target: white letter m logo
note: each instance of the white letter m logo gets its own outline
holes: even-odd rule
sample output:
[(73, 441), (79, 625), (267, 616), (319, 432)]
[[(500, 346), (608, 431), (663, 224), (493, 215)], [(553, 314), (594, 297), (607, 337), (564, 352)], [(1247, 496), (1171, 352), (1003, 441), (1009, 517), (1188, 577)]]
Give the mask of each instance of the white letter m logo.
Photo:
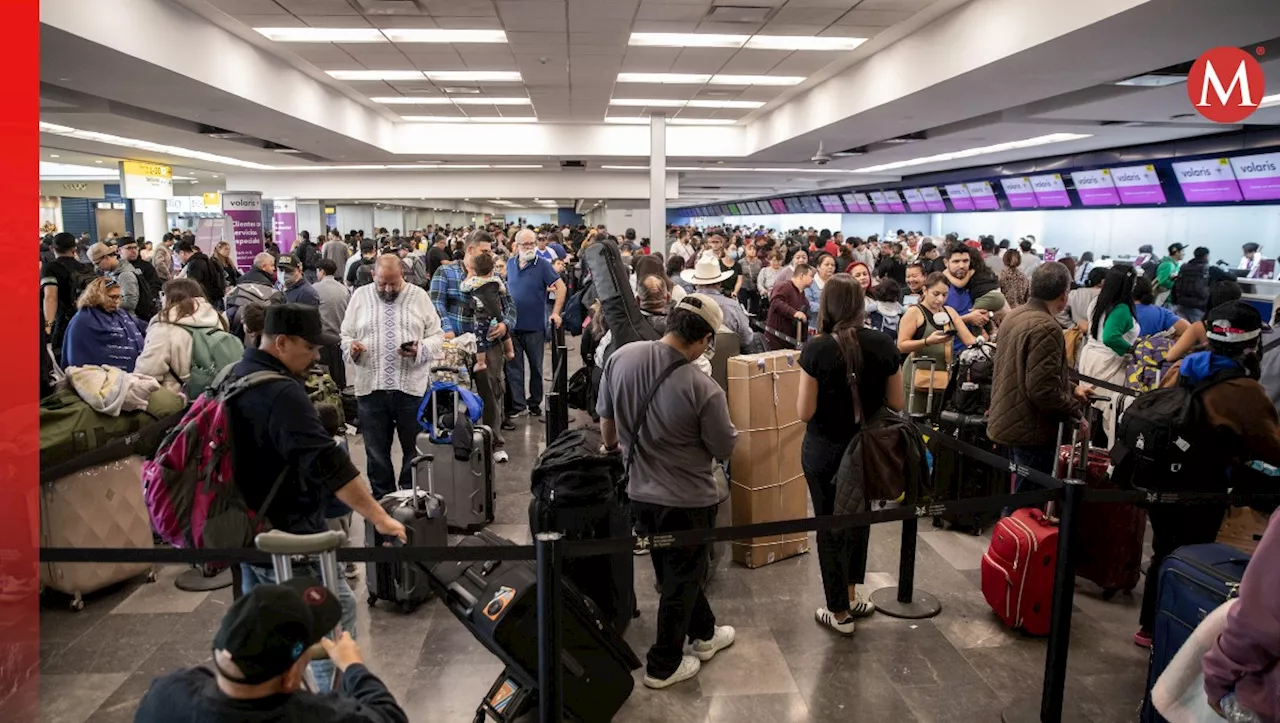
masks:
[(1223, 106), (1227, 105), (1238, 84), (1241, 91), (1241, 107), (1256, 107), (1257, 103), (1253, 101), (1247, 73), (1247, 68), (1244, 61), (1240, 62), (1229, 86), (1225, 89), (1211, 61), (1206, 63), (1205, 73), (1202, 85), (1202, 91), (1200, 100), (1195, 106), (1200, 107), (1206, 107), (1210, 105), (1207, 98), (1211, 84), (1219, 100), (1219, 104)]

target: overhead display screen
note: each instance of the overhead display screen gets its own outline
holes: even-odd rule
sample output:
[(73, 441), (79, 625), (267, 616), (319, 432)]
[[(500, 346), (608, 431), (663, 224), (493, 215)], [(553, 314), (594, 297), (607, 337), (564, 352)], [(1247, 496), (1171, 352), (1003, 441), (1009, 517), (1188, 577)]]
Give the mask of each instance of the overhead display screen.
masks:
[(780, 214), (788, 212), (787, 211), (786, 205), (782, 199), (770, 199), (769, 203), (773, 212)]
[(955, 211), (975, 211), (975, 206), (967, 187), (963, 184), (947, 185), (944, 187)]
[(860, 213), (862, 210), (857, 202), (854, 194), (847, 193), (841, 195), (844, 205), (850, 213)]
[(843, 213), (845, 209), (838, 195), (825, 195), (819, 197), (820, 204), (825, 212), (834, 213)]
[(1038, 205), (1043, 208), (1065, 208), (1071, 206), (1071, 202), (1061, 175), (1056, 173), (1030, 177), (1030, 182)]
[(905, 189), (903, 193), (908, 209), (913, 213), (922, 213), (927, 212), (927, 207), (924, 199), (919, 189)]
[(930, 212), (946, 212), (946, 206), (941, 194), (937, 187), (930, 186), (919, 189), (926, 205), (926, 210)]
[(1108, 169), (1122, 204), (1128, 205), (1143, 204), (1162, 204), (1167, 202), (1158, 174), (1153, 164)]
[(788, 213), (801, 213), (804, 211), (800, 201), (797, 197), (786, 197), (785, 202), (786, 208)]
[(1280, 153), (1272, 153), (1231, 158), (1230, 162), (1244, 199), (1251, 201), (1263, 201), (1280, 199)]
[(1071, 179), (1076, 188), (1082, 206), (1112, 206), (1120, 204), (1120, 197), (1109, 169), (1074, 172), (1070, 174)]
[(895, 190), (884, 191), (885, 198), (891, 212), (896, 213), (905, 213), (906, 209), (905, 205), (899, 192)]
[(809, 213), (822, 213), (823, 211), (822, 207), (817, 198), (813, 196), (806, 196), (800, 198), (802, 206), (804, 212)]
[(974, 183), (966, 183), (965, 186), (973, 202), (973, 205), (976, 210), (999, 210), (1000, 206), (993, 187), (989, 181), (981, 181)]
[(1005, 178), (1000, 181), (1011, 208), (1020, 209), (1036, 208), (1038, 206), (1032, 183), (1028, 177)]
[(884, 193), (879, 191), (871, 191), (869, 196), (875, 212), (880, 213), (889, 213), (888, 203)]
[(1172, 166), (1187, 203), (1199, 203), (1241, 201), (1243, 197), (1230, 163), (1227, 158), (1173, 163)]
[(871, 213), (875, 211), (871, 201), (866, 193), (855, 193), (853, 194), (857, 208), (860, 212)]

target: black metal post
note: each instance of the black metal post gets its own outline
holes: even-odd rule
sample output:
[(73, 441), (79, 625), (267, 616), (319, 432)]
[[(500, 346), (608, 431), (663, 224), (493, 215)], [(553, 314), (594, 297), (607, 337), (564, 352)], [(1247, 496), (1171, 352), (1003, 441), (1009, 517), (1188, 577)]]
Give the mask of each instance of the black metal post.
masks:
[(1046, 661), (1042, 692), (1039, 701), (1029, 700), (1016, 703), (1001, 716), (1005, 723), (1020, 723), (1024, 721), (1038, 721), (1042, 723), (1059, 723), (1086, 719), (1074, 705), (1064, 701), (1075, 581), (1073, 550), (1078, 530), (1078, 518), (1086, 487), (1082, 480), (1064, 479), (1064, 495), (1059, 525), (1059, 533), (1049, 635), (1047, 643)]
[(938, 615), (942, 608), (940, 601), (934, 596), (926, 592), (914, 590), (914, 575), (918, 536), (918, 518), (903, 519), (898, 583), (896, 587), (882, 588), (873, 592), (870, 598), (878, 612), (894, 617), (909, 619), (922, 619)]
[(546, 441), (549, 446), (560, 433), (568, 429), (569, 424), (567, 363), (568, 355), (564, 327), (552, 327), (552, 370), (551, 389), (547, 396)]
[(538, 666), (538, 688), (539, 722), (544, 723), (561, 723), (563, 707), (563, 668), (561, 660), (562, 640), (562, 630), (561, 535), (557, 532), (546, 532), (535, 535), (537, 578)]

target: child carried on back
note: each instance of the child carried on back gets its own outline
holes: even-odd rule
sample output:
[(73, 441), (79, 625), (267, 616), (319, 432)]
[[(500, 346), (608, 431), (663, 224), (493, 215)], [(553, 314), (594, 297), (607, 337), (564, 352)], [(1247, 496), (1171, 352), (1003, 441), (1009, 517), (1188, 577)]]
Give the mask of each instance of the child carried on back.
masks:
[(510, 360), (515, 358), (514, 349), (509, 329), (500, 340), (489, 339), (490, 329), (501, 323), (503, 316), (501, 298), (505, 288), (502, 280), (494, 274), (495, 262), (494, 257), (489, 253), (483, 253), (473, 259), (470, 275), (461, 283), (461, 290), (466, 294), (474, 314), (477, 349), (475, 371), (487, 370), (487, 361), (485, 352), (500, 342), (503, 346), (505, 359)]

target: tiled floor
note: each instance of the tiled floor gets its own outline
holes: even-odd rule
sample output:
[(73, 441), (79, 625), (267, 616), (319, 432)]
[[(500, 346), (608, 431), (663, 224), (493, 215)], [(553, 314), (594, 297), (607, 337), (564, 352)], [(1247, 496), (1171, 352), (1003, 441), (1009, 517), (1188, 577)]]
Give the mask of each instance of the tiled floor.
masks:
[[(840, 638), (815, 624), (812, 613), (822, 600), (816, 553), (750, 571), (726, 561), (708, 594), (720, 622), (738, 628), (738, 642), (708, 663), (697, 678), (664, 691), (651, 691), (639, 685), (615, 720), (636, 723), (728, 723), (825, 721), (998, 721), (1002, 709), (1017, 697), (1039, 694), (1046, 643), (1007, 630), (993, 617), (978, 588), (978, 562), (987, 540), (930, 528), (926, 523), (918, 549), (916, 586), (939, 597), (944, 612), (932, 620), (906, 621), (877, 615), (861, 623), (852, 638)], [(41, 618), (40, 720), (49, 723), (110, 723), (128, 721), (152, 678), (168, 670), (207, 661), (213, 632), (230, 602), (230, 590), (185, 594), (172, 586), (179, 568), (166, 568), (154, 584), (135, 582), (88, 598), (83, 612), (69, 612), (64, 599), (47, 598)], [(359, 608), (358, 638), (371, 668), (385, 680), (415, 722), (471, 722), (476, 703), (503, 667), (445, 610), (433, 601), (407, 617), (388, 607)], [(1140, 597), (1135, 593), (1104, 602), (1090, 584), (1081, 582), (1077, 591), (1067, 694), (1090, 721), (1122, 723), (1135, 720), (1145, 683), (1146, 653), (1132, 644)], [(511, 462), (498, 468), (496, 533), (527, 542), (528, 480), (545, 428), (537, 419), (524, 419), (517, 431), (507, 433)], [(897, 525), (872, 528), (868, 588), (895, 584), (899, 550)], [(656, 605), (651, 566), (638, 558), (636, 587), (642, 613), (625, 636), (641, 656), (652, 639)], [(0, 709), (0, 720), (33, 720), (30, 712)], [(363, 469), (364, 450), (355, 438), (352, 454)], [(357, 599), (365, 599), (358, 580)]]

